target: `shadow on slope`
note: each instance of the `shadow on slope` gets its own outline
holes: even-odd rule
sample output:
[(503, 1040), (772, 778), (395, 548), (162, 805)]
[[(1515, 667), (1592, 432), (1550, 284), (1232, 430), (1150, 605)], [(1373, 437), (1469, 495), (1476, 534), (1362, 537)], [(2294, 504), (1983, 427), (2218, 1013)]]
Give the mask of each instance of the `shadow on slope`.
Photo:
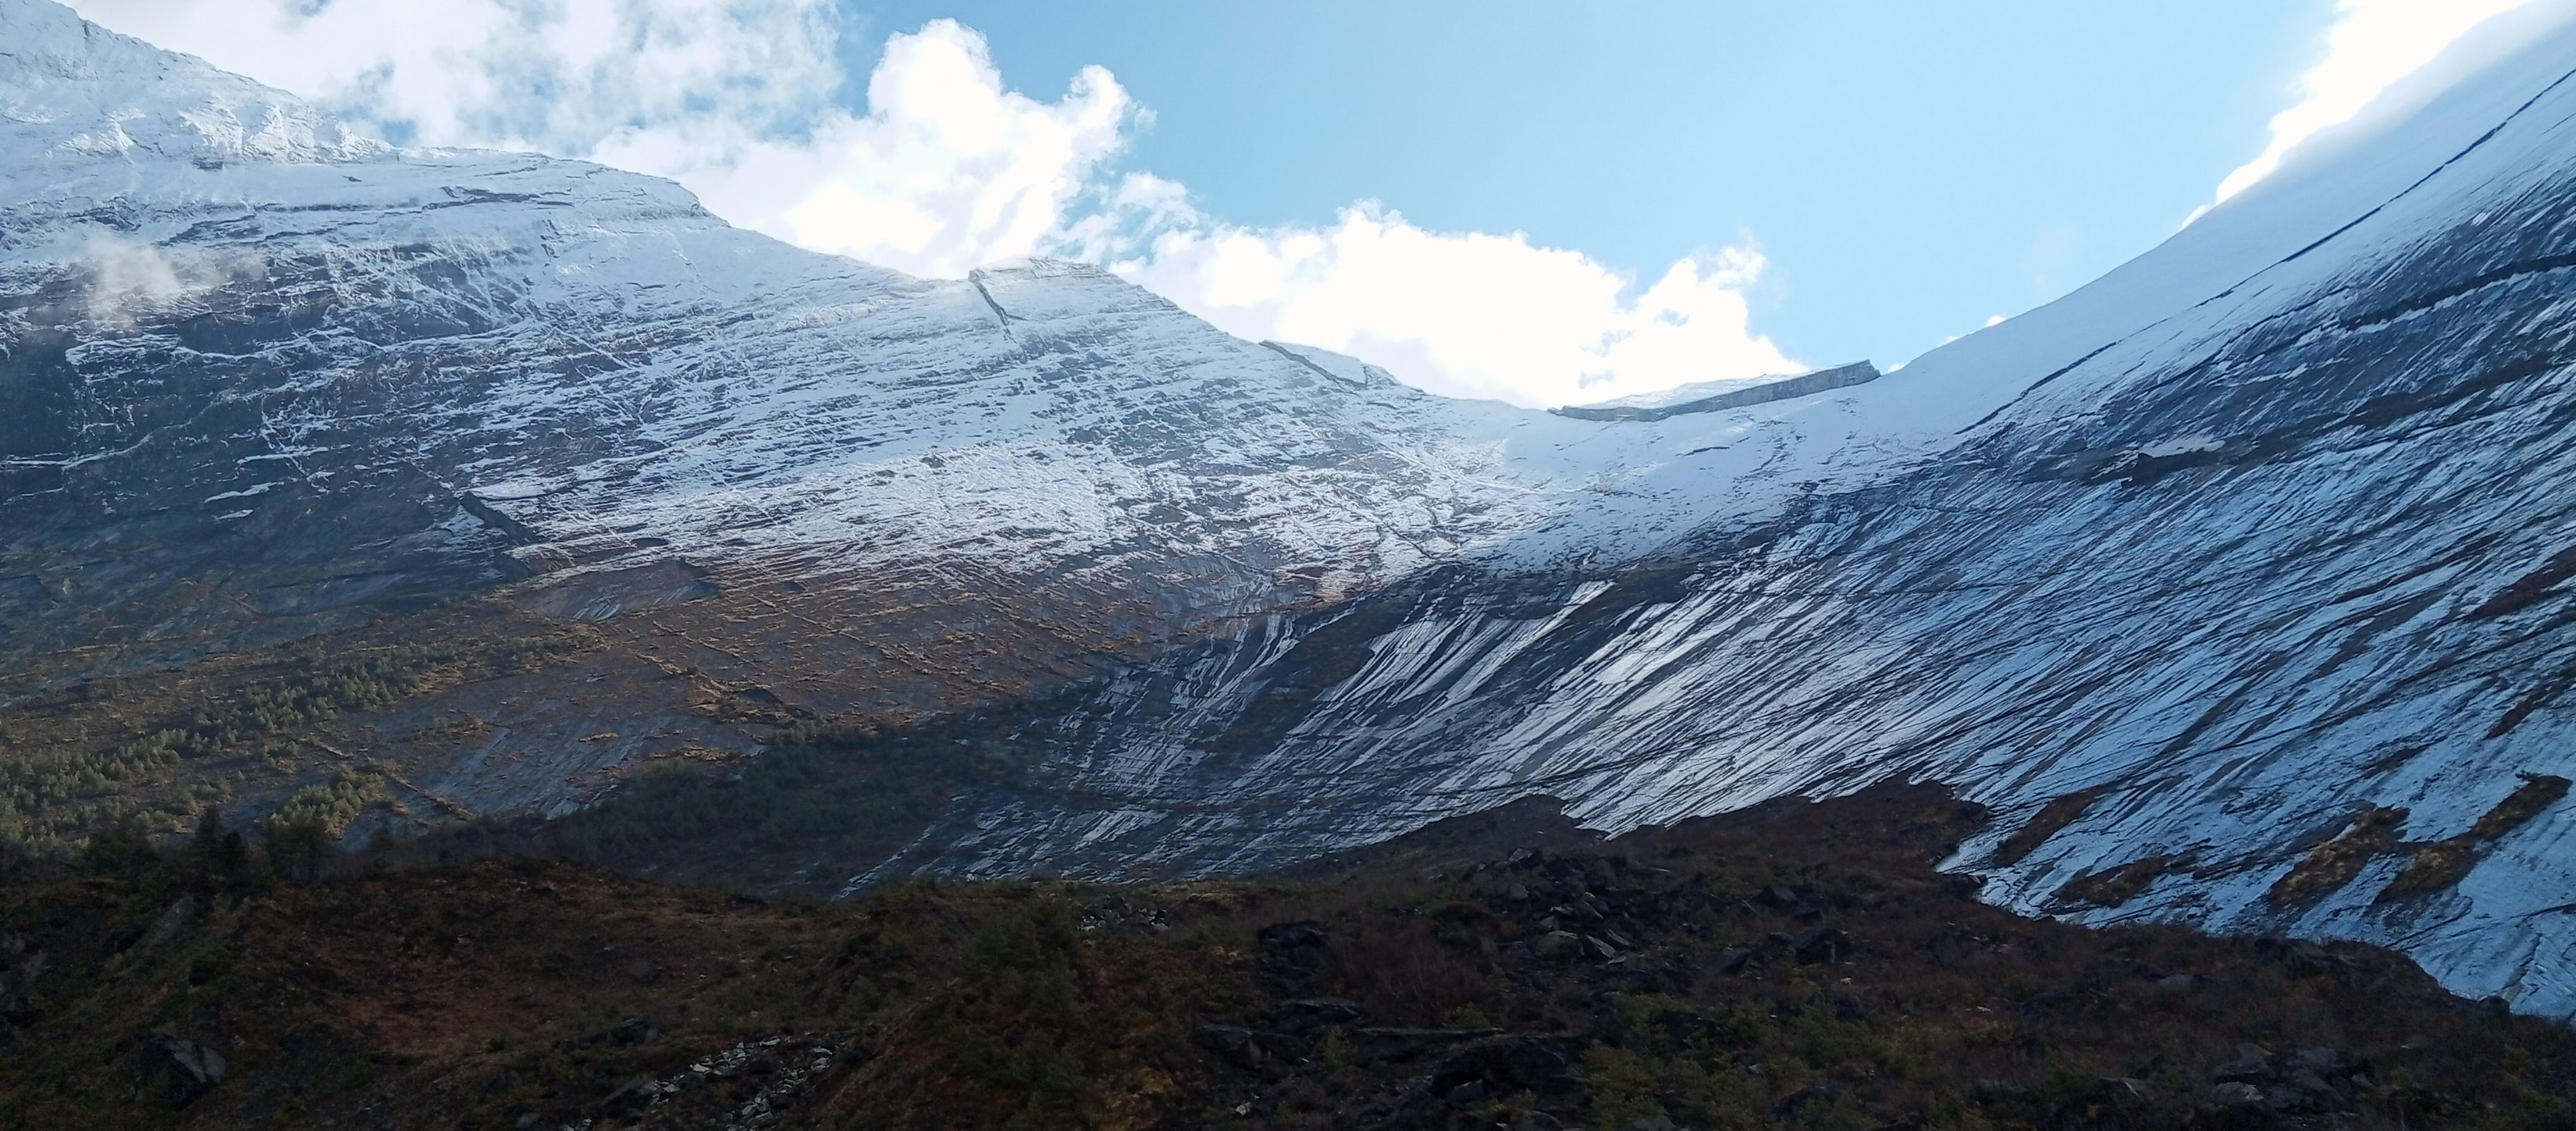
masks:
[(1534, 801), (1465, 817), (1278, 877), (1177, 885), (905, 882), (842, 903), (755, 900), (522, 857), (286, 884), (245, 862), (104, 845), (81, 865), (15, 861), (0, 890), (0, 1124), (26, 1128), (316, 1126), (411, 1128), (647, 1127), (2132, 1128), (2576, 1127), (2576, 1035), (2444, 994), (2405, 958), (2368, 947), (2200, 937), (2174, 928), (2087, 929), (2017, 918), (1974, 901), (1975, 880), (1934, 872), (1931, 863), (1986, 817), (1935, 786), (1884, 786), (1826, 803), (1787, 801), (1603, 841)]

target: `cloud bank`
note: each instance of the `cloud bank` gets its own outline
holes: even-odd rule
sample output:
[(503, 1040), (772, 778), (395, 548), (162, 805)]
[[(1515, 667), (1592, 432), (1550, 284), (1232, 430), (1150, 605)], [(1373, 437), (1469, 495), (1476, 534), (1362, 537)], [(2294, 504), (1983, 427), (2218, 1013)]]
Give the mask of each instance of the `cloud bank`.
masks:
[(2475, 27), (2503, 13), (2531, 6), (2535, 0), (2338, 0), (2336, 20), (2327, 33), (2324, 56), (2298, 81), (2299, 101), (2271, 118), (2269, 142), (2260, 154), (2224, 177), (2215, 198), (2222, 202), (2274, 172), (2298, 145), (2333, 127), (2352, 120), (2384, 92), (2424, 68)]
[(448, 0), (75, 0), (89, 18), (304, 95), (403, 144), (531, 149), (678, 179), (727, 220), (808, 247), (938, 278), (1037, 254), (1098, 261), (1234, 333), (1350, 352), (1428, 390), (1541, 406), (1610, 398), (1692, 381), (1801, 369), (1750, 326), (1746, 295), (1765, 263), (1749, 242), (1678, 261), (1649, 282), (1570, 251), (1536, 246), (1519, 234), (1428, 232), (1374, 201), (1353, 203), (1329, 226), (1246, 229), (1198, 213), (1182, 185), (1112, 168), (1146, 113), (1105, 69), (1088, 68), (1053, 102), (1009, 89), (977, 32), (945, 19), (891, 38), (858, 100), (836, 62), (838, 23), (824, 0)]
[(1744, 246), (1677, 262), (1646, 288), (1576, 252), (1534, 246), (1521, 235), (1427, 232), (1373, 201), (1347, 207), (1331, 227), (1252, 230), (1190, 218), (1157, 232), (1137, 256), (1110, 260), (1113, 269), (1238, 335), (1315, 345), (1368, 359), (1431, 391), (1545, 406), (1595, 401), (1707, 379), (1793, 372), (1801, 368), (1766, 338), (1751, 334), (1745, 296), (1765, 264), (1758, 252)]

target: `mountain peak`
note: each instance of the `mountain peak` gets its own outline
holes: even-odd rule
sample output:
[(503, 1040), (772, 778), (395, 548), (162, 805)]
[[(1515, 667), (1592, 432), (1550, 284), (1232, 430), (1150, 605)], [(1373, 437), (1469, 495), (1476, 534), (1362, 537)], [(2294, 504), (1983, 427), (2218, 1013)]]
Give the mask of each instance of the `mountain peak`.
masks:
[(285, 162), (341, 161), (382, 156), (392, 147), (326, 115), (298, 97), (218, 69), (204, 61), (104, 29), (51, 0), (0, 0), (0, 136), (9, 136), (12, 150), (76, 161), (142, 154), (202, 164), (248, 161)]

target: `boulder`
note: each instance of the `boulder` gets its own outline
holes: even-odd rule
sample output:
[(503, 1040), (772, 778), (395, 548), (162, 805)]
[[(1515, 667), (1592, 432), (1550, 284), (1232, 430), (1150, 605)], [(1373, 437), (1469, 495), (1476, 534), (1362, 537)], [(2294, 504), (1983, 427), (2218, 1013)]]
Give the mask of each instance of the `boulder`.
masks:
[(1752, 947), (1736, 947), (1724, 950), (1709, 957), (1703, 964), (1705, 969), (1712, 973), (1723, 975), (1736, 975), (1744, 971), (1748, 964), (1759, 952)]
[(1262, 979), (1275, 990), (1292, 994), (1303, 987), (1322, 963), (1325, 955), (1326, 937), (1318, 925), (1310, 920), (1264, 926), (1255, 936), (1260, 953), (1258, 968)]
[(2275, 1078), (2272, 1054), (2258, 1046), (2247, 1044), (2239, 1044), (2234, 1057), (2218, 1066), (2211, 1073), (2215, 1081), (2249, 1083), (2266, 1082)]
[(175, 1105), (186, 1106), (220, 1083), (226, 1075), (226, 1061), (217, 1050), (186, 1038), (166, 1037), (154, 1041), (148, 1048), (147, 1057), (153, 1073), (159, 1076), (168, 1096)]
[(2366, 1060), (2349, 1050), (2327, 1047), (2301, 1047), (2293, 1050), (2284, 1057), (2289, 1067), (2310, 1072), (2329, 1081), (2342, 1080), (2357, 1076), (2368, 1077), (2372, 1073)]
[(2265, 1094), (2258, 1088), (2245, 1082), (2226, 1082), (2216, 1085), (2211, 1092), (2211, 1098), (2217, 1106), (2232, 1108), (2252, 1108), (2264, 1106), (2266, 1100)]
[(2004, 1081), (1992, 1079), (1978, 1079), (1971, 1087), (1971, 1099), (1982, 1106), (2014, 1102), (2027, 1097), (2027, 1090)]
[(1852, 953), (1852, 941), (1849, 935), (1835, 928), (1819, 926), (1799, 933), (1791, 940), (1790, 949), (1800, 964), (1822, 964), (1838, 962)]
[(1370, 1027), (1346, 1030), (1353, 1059), (1362, 1064), (1385, 1062), (1403, 1063), (1418, 1059), (1437, 1049), (1497, 1034), (1500, 1030), (1490, 1029)]
[(1309, 920), (1274, 924), (1260, 929), (1256, 935), (1256, 942), (1265, 951), (1277, 952), (1323, 947), (1326, 938), (1318, 923)]
[(1268, 1058), (1253, 1030), (1240, 1026), (1201, 1024), (1193, 1033), (1194, 1043), (1239, 1067), (1249, 1068), (1256, 1067)]
[(1576, 1037), (1539, 1034), (1508, 1034), (1467, 1041), (1446, 1054), (1433, 1069), (1432, 1086), (1443, 1093), (1471, 1080), (1484, 1081), (1496, 1095), (1526, 1091), (1554, 1095), (1574, 1090), (1579, 1085), (1574, 1073), (1582, 1044)]
[(2100, 1093), (2115, 1107), (2128, 1108), (2141, 1107), (2153, 1103), (2157, 1097), (2157, 1090), (2148, 1082), (2133, 1078), (2103, 1078), (2100, 1082)]

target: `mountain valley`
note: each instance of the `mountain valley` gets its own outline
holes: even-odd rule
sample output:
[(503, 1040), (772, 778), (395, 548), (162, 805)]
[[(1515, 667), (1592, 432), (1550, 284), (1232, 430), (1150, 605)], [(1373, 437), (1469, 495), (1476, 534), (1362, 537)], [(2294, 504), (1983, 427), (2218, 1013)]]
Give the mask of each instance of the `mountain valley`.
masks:
[[(732, 229), (673, 183), (544, 156), (388, 146), (291, 96), (94, 26), (47, 0), (0, 0), (0, 837), (14, 860), (12, 939), (45, 929), (117, 1036), (179, 1024), (189, 1005), (119, 983), (110, 922), (239, 918), (253, 884), (275, 938), (219, 962), (294, 981), (258, 948), (318, 947), (334, 899), (464, 907), (537, 882), (587, 893), (579, 931), (613, 933), (614, 906), (688, 928), (658, 948), (771, 946), (783, 971), (736, 1004), (798, 1018), (692, 1031), (691, 1057), (778, 1035), (839, 1056), (900, 1026), (815, 954), (905, 900), (964, 900), (951, 927), (1036, 900), (1214, 900), (1198, 938), (1209, 979), (1179, 1011), (1243, 1037), (1147, 1025), (1116, 1070), (1196, 1104), (1339, 1089), (1250, 1051), (1258, 929), (1300, 919), (1236, 885), (1340, 859), (1419, 909), (1450, 899), (1364, 847), (1549, 800), (1551, 816), (1510, 835), (1579, 849), (1760, 855), (1759, 841), (1662, 842), (1746, 814), (1903, 812), (1944, 835), (1862, 840), (1946, 919), (2092, 954), (2151, 944), (2219, 969), (2272, 970), (2280, 953), (2562, 1021), (2576, 1014), (2576, 815), (2576, 494), (2576, 29), (2556, 32), (2254, 186), (2091, 286), (1883, 373), (1867, 365), (1565, 414), (1436, 397), (1328, 350), (1236, 339), (1099, 267), (1043, 259), (928, 281)], [(2398, 1061), (2411, 1033), (2307, 1040), (2292, 1013), (2362, 1031), (2354, 993), (2279, 988), (2281, 1015), (2208, 1024), (2157, 1048), (2088, 1052), (1971, 1114), (1972, 1078), (1871, 1100), (1839, 1060), (1813, 1126), (2072, 1126), (2106, 1080), (2164, 1079), (2128, 1126), (2223, 1125), (2225, 1105), (2209, 1068), (2239, 1041)], [(518, 1072), (549, 1122), (592, 1118), (589, 1052), (543, 1070), (502, 1066), (543, 1027), (516, 1015), (383, 1038), (401, 1091)], [(1608, 1025), (1610, 982), (1531, 963), (1550, 929), (1485, 892), (1468, 947), (1494, 999), (1555, 1033)], [(210, 812), (249, 832), (261, 865), (221, 882), (163, 861), (84, 872), (87, 849), (181, 844)], [(1610, 947), (1688, 966), (1793, 929), (1786, 906)], [(2260, 1119), (2411, 1118), (2337, 1083), (2333, 1101)], [(1771, 1048), (1748, 1034), (1727, 1070), (1771, 1114), (1799, 1084), (1739, 1078)], [(2509, 1029), (2550, 1081), (2566, 1079), (2557, 1029)], [(2442, 1092), (2456, 1126), (2510, 1089), (2485, 1076)], [(2031, 993), (2138, 1004), (2097, 970)], [(2507, 1025), (2427, 990), (2422, 1026)], [(1926, 922), (1850, 931), (1889, 961)], [(1593, 1096), (1564, 1118), (1679, 1116)], [(1410, 1067), (1384, 1077), (1382, 1125), (1415, 1100)], [(608, 1057), (616, 1074), (687, 1070), (650, 1049)], [(1136, 1127), (1205, 1113), (1169, 1104), (1094, 1120)], [(1517, 840), (1438, 864), (1499, 874)], [(2543, 1104), (2474, 1118), (2526, 1127), (2569, 1116)], [(1749, 901), (1773, 879), (1720, 871), (1707, 881)], [(326, 1091), (357, 1122), (373, 1083)], [(757, 906), (634, 877), (761, 894)], [(512, 1083), (473, 1110), (516, 1120)]]

